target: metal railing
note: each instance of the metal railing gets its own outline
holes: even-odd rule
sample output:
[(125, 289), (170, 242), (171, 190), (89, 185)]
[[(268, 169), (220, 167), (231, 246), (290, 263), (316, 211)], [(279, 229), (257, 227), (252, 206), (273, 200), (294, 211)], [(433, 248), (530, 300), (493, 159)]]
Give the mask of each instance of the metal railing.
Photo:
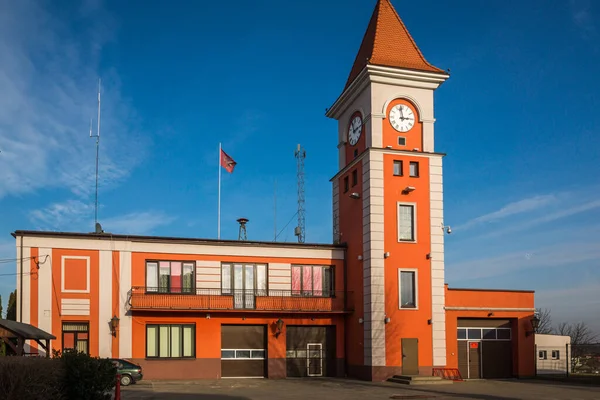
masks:
[(353, 310), (352, 293), (340, 291), (301, 291), (262, 289), (240, 290), (218, 289), (191, 289), (178, 288), (174, 291), (164, 288), (136, 286), (131, 288), (130, 305), (132, 310), (204, 310), (209, 311), (230, 310), (234, 311), (242, 310), (303, 312), (347, 312)]

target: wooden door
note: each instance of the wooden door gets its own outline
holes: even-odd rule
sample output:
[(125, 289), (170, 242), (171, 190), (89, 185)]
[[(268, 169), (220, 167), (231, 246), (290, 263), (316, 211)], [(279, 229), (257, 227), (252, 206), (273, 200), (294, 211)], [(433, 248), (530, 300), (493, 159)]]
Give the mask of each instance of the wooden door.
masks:
[(418, 339), (414, 338), (410, 338), (406, 339), (401, 339), (402, 359), (402, 375), (418, 375), (419, 371), (418, 364)]

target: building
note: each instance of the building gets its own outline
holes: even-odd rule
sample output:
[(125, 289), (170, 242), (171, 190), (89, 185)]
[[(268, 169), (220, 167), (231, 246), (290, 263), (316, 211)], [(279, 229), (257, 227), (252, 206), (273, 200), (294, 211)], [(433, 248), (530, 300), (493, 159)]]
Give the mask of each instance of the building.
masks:
[(536, 373), (540, 375), (545, 374), (566, 374), (571, 372), (572, 369), (569, 352), (570, 353), (571, 336), (567, 336), (547, 334), (535, 334), (535, 344), (537, 356), (536, 363)]
[(326, 113), (338, 122), (339, 172), (331, 179), (333, 188), (334, 244), (323, 245), (24, 231), (15, 231), (18, 260), (19, 319), (56, 335), (56, 349), (76, 348), (94, 355), (130, 358), (143, 365), (146, 377), (167, 379), (263, 376), (273, 378), (296, 376), (347, 376), (380, 381), (396, 374), (431, 375), (434, 368), (458, 368), (467, 378), (534, 376), (534, 345), (530, 321), (534, 311), (534, 292), (451, 289), (444, 285), (444, 233), (442, 160), (444, 155), (434, 149), (434, 92), (450, 75), (427, 62), (389, 0), (378, 0), (343, 92)]

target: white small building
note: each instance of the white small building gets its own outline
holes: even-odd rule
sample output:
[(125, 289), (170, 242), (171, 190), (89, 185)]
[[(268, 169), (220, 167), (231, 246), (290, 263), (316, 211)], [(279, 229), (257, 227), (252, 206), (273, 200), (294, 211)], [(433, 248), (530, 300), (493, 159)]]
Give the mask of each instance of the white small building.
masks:
[(565, 336), (548, 334), (535, 334), (537, 375), (548, 374), (565, 374), (571, 371), (570, 353), (571, 351), (570, 347), (571, 339), (569, 336)]

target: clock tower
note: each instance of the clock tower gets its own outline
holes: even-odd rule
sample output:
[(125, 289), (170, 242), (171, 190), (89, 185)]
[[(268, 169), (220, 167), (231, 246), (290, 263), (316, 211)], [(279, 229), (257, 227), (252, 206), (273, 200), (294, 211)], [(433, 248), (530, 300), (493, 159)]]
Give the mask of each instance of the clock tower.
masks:
[(347, 244), (347, 290), (354, 292), (355, 312), (346, 321), (348, 375), (371, 380), (383, 380), (395, 374), (414, 375), (431, 375), (432, 367), (446, 367), (446, 340), (444, 300), (444, 236), (442, 170), (442, 154), (434, 150), (434, 92), (450, 75), (427, 62), (389, 0), (378, 0), (344, 89), (325, 115), (338, 121), (339, 171), (333, 178), (334, 241)]

